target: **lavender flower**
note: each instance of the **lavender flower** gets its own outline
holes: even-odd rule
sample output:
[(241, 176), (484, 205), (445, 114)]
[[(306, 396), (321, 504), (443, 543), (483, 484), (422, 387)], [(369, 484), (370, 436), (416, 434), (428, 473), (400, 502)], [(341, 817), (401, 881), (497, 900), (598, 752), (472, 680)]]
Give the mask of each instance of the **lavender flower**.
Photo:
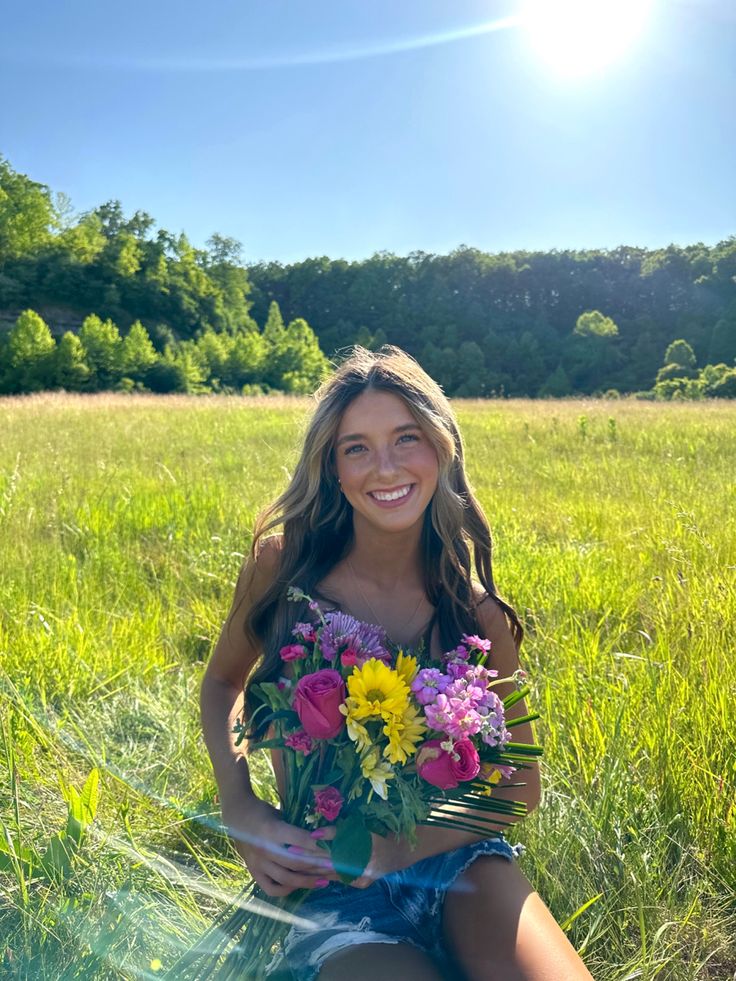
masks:
[(320, 648), (325, 659), (333, 662), (340, 651), (348, 648), (356, 654), (360, 664), (371, 658), (376, 658), (385, 662), (390, 662), (390, 656), (386, 648), (386, 632), (380, 627), (362, 622), (351, 616), (340, 611), (325, 613), (326, 623), (320, 633)]
[(490, 652), (491, 648), (491, 641), (476, 635), (470, 635), (464, 634), (462, 637), (463, 644), (468, 645), (469, 647), (478, 649), (483, 651), (486, 653)]
[(481, 730), (482, 719), (469, 699), (456, 697), (449, 698), (444, 694), (438, 694), (435, 703), (425, 706), (425, 715), (428, 723), (432, 729), (445, 733), (453, 739), (457, 740), (477, 734)]
[(297, 622), (292, 629), (292, 635), (297, 638), (301, 637), (306, 642), (314, 642), (316, 634), (314, 624), (307, 622)]
[(436, 668), (427, 668), (419, 671), (410, 686), (420, 705), (427, 705), (433, 702), (438, 694), (444, 693), (450, 680), (451, 679)]

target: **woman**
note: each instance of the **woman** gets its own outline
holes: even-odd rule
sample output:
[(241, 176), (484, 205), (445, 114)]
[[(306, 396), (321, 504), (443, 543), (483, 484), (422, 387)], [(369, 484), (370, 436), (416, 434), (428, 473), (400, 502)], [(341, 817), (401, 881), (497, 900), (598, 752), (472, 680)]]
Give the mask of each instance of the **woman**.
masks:
[[(257, 522), (251, 556), (239, 576), (232, 608), (207, 669), (201, 690), (202, 726), (220, 791), (223, 819), (254, 879), (270, 896), (284, 896), (301, 887), (313, 890), (299, 911), (318, 925), (312, 931), (293, 928), (284, 944), (287, 962), (298, 979), (388, 978), (431, 980), (458, 974), (467, 979), (574, 981), (592, 977), (515, 861), (522, 849), (492, 835), (499, 828), (489, 821), (486, 839), (470, 832), (421, 827), (413, 852), (403, 840), (373, 836), (373, 853), (364, 874), (349, 887), (340, 884), (324, 852), (306, 830), (285, 824), (277, 810), (254, 796), (245, 759), (233, 746), (232, 726), (240, 716), (243, 681), (248, 678), (244, 714), (252, 713), (252, 684), (277, 678), (284, 667), (277, 652), (290, 640), (291, 627), (308, 612), (286, 601), (287, 586), (296, 585), (329, 607), (382, 626), (391, 641), (412, 649), (423, 642), (433, 658), (456, 646), (462, 633), (477, 633), (492, 640), (491, 665), (507, 678), (517, 669), (522, 629), (514, 610), (497, 595), (492, 575), (490, 530), (465, 476), (461, 438), (448, 399), (414, 360), (393, 346), (374, 354), (358, 347), (321, 389), (297, 467), (287, 489)], [(530, 812), (539, 802), (539, 774), (536, 765), (495, 786), (494, 796), (525, 801)], [(274, 769), (281, 799), (288, 795), (278, 754), (274, 754)], [(528, 722), (514, 731), (517, 741), (533, 742)], [(509, 711), (509, 718), (527, 714), (522, 701)], [(524, 780), (522, 788), (504, 785)]]

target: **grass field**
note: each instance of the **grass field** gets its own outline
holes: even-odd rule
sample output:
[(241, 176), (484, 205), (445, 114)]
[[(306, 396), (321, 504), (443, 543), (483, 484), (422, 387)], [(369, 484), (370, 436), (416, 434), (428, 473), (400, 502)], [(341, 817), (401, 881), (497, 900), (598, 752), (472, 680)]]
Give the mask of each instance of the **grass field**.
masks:
[[(244, 880), (244, 871), (219, 829), (214, 783), (198, 725), (198, 683), (228, 607), (255, 514), (284, 485), (298, 447), (307, 401), (168, 397), (41, 395), (0, 401), (0, 977), (65, 979), (157, 977)], [(495, 533), (495, 581), (527, 625), (521, 661), (532, 675), (538, 739), (543, 745), (543, 804), (509, 836), (528, 846), (521, 865), (599, 981), (732, 979), (736, 968), (736, 405), (725, 403), (551, 402), (457, 402), (473, 482)], [(264, 764), (256, 772), (262, 794), (272, 792)]]

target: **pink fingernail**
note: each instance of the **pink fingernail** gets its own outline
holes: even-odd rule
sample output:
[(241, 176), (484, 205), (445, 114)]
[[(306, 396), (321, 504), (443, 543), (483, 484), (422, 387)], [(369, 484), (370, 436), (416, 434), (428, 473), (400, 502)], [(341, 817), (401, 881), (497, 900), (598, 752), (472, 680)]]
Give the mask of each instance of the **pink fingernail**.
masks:
[(322, 839), (325, 834), (325, 828), (318, 828), (309, 833), (311, 837), (317, 839)]
[(329, 886), (329, 879), (321, 878), (316, 880), (315, 879), (314, 888), (323, 888)]
[(289, 851), (293, 854), (301, 855), (305, 854), (305, 850), (297, 845), (289, 845)]

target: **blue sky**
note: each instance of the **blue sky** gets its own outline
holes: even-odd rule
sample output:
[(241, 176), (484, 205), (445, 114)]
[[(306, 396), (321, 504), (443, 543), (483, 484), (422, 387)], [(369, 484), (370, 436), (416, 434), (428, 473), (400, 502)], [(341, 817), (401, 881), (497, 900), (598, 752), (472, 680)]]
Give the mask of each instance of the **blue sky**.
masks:
[[(594, 73), (572, 76), (552, 65), (518, 21), (522, 0), (215, 0), (208, 4), (179, 0), (134, 0), (123, 5), (75, 0), (22, 4), (16, 1), (4, 10), (0, 47), (0, 151), (18, 171), (69, 195), (79, 212), (116, 197), (128, 213), (143, 208), (171, 232), (185, 231), (198, 247), (215, 231), (239, 239), (246, 259), (291, 261), (314, 255), (360, 259), (378, 250), (446, 252), (463, 243), (493, 252), (506, 250), (712, 243), (736, 232), (736, 5), (728, 0), (658, 0), (645, 28), (619, 58)], [(496, 30), (478, 28), (508, 18), (512, 25)]]

